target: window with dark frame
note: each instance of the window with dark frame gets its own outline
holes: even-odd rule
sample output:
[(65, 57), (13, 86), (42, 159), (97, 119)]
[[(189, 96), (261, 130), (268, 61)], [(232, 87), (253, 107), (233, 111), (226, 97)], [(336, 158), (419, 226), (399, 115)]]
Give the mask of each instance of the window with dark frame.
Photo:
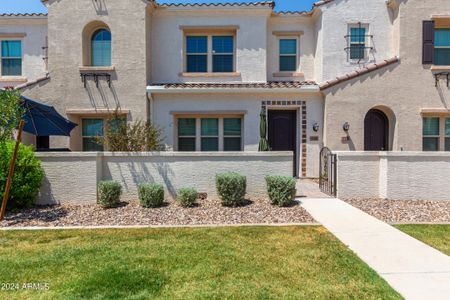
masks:
[(233, 36), (212, 36), (212, 44), (213, 72), (233, 72), (234, 66), (233, 68), (234, 60), (234, 40)]
[(206, 72), (208, 71), (208, 36), (186, 36), (186, 71), (191, 73)]
[(178, 151), (196, 151), (196, 118), (178, 118)]

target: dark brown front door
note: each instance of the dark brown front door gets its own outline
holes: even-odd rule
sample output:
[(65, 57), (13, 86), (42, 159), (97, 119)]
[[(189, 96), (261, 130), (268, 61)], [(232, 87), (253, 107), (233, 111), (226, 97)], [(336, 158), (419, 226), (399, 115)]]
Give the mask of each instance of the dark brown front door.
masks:
[(364, 151), (388, 151), (388, 146), (389, 124), (388, 119), (385, 114), (381, 111), (376, 109), (371, 109), (367, 114), (365, 118), (364, 125), (365, 129), (364, 130)]
[(269, 110), (268, 115), (268, 141), (272, 151), (292, 151), (294, 154), (294, 176), (296, 176), (297, 155), (296, 154), (296, 126), (297, 112), (288, 110)]

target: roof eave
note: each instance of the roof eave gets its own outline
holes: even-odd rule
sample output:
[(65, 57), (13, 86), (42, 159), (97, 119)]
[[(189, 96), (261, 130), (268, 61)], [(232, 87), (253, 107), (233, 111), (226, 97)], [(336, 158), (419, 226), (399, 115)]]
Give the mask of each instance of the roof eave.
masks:
[(262, 93), (266, 94), (269, 93), (293, 93), (291, 94), (306, 93), (319, 92), (320, 90), (319, 85), (311, 85), (303, 86), (299, 88), (198, 88), (194, 87), (190, 88), (167, 88), (163, 86), (157, 85), (159, 86), (147, 86), (147, 92), (151, 94), (174, 94), (187, 93), (192, 94), (219, 93), (233, 93), (237, 94)]

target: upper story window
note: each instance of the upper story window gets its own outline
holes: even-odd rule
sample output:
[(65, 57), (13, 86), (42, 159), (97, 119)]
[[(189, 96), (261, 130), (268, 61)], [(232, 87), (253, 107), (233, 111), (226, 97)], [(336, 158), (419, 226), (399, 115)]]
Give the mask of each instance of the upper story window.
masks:
[(450, 65), (450, 28), (436, 28), (434, 32), (434, 64), (437, 65)]
[(22, 76), (22, 42), (19, 40), (3, 40), (1, 43), (1, 76)]
[(298, 46), (297, 48), (298, 40), (295, 38), (283, 38), (279, 40), (279, 72), (293, 72), (297, 71), (298, 64), (297, 60), (298, 54)]
[(208, 36), (187, 36), (186, 39), (186, 51), (187, 55), (186, 60), (186, 72), (208, 72)]
[(205, 73), (209, 72), (218, 73), (225, 73), (234, 72), (235, 58), (234, 39), (236, 38), (232, 35), (186, 35), (186, 55), (185, 70), (189, 73)]
[(366, 60), (368, 57), (368, 50), (372, 49), (370, 46), (370, 39), (372, 36), (368, 34), (369, 29), (367, 24), (357, 23), (359, 24), (355, 24), (349, 25), (348, 31), (348, 35), (346, 36), (348, 45), (346, 49), (348, 54), (348, 59), (351, 61), (357, 61)]
[(111, 40), (112, 40), (110, 31), (104, 29), (100, 29), (95, 32), (92, 36), (91, 45), (91, 58), (92, 66), (111, 66)]

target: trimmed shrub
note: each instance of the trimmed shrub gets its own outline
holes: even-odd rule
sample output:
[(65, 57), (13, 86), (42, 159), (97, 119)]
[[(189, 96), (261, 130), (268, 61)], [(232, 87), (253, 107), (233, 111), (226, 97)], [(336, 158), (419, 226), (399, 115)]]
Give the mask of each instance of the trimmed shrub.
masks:
[(186, 207), (193, 207), (196, 201), (197, 197), (197, 190), (193, 188), (182, 188), (177, 191), (177, 200), (180, 204), (181, 206)]
[[(44, 174), (40, 161), (36, 157), (31, 147), (20, 144), (11, 187), (7, 204), (8, 211), (12, 209), (29, 208), (33, 206), (41, 185)], [(0, 205), (2, 200), (12, 155), (15, 147), (15, 142), (0, 142)]]
[(152, 208), (161, 206), (163, 204), (164, 200), (164, 189), (162, 185), (158, 184), (139, 184), (138, 189), (139, 199), (142, 206), (148, 208), (152, 207)]
[(216, 186), (217, 192), (224, 206), (231, 206), (235, 207), (243, 204), (245, 199), (244, 199), (246, 192), (246, 177), (236, 173), (231, 172), (229, 173), (216, 174)]
[(290, 205), (294, 199), (296, 192), (296, 181), (294, 178), (286, 176), (267, 176), (266, 178), (267, 188), (268, 194), (272, 204), (277, 205), (282, 207)]
[(98, 185), (98, 195), (97, 204), (104, 208), (109, 208), (116, 207), (120, 202), (120, 197), (122, 193), (122, 188), (119, 182), (115, 181), (101, 181)]

